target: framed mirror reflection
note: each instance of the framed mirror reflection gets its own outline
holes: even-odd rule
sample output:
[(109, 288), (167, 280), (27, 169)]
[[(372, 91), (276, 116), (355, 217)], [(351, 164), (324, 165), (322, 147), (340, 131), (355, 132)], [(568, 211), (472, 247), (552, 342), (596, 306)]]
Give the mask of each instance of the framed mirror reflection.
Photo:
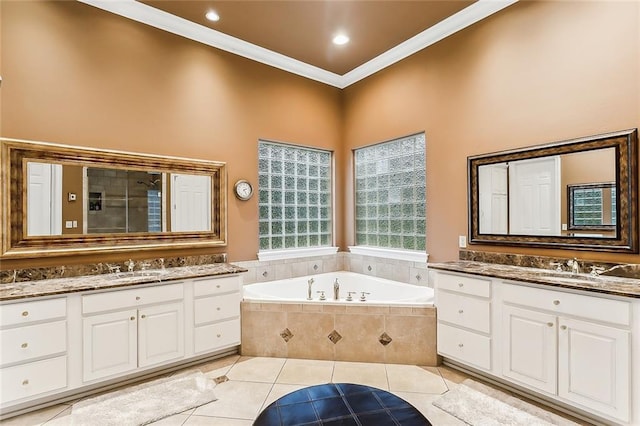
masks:
[(637, 129), (624, 131), (472, 157), (468, 157), (469, 233), (471, 243), (515, 245), (638, 253), (638, 212)]
[(2, 139), (2, 197), (3, 207), (2, 224), (2, 258), (65, 255), (78, 252), (119, 251), (173, 247), (183, 248), (226, 245), (226, 179), (225, 164), (220, 162), (85, 148), (20, 140)]

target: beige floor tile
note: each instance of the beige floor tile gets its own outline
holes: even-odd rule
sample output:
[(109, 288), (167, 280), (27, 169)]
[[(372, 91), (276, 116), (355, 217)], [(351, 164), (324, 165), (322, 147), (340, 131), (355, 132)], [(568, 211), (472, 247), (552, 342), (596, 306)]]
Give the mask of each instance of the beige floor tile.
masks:
[(10, 418), (1, 422), (2, 426), (31, 426), (40, 425), (53, 418), (62, 412), (69, 408), (69, 406), (65, 404), (60, 404), (38, 410), (33, 412)]
[(437, 367), (442, 377), (447, 381), (451, 382), (455, 384), (459, 384), (471, 376), (447, 366), (442, 365)]
[(333, 371), (334, 361), (311, 360), (293, 359), (288, 359), (285, 363), (275, 383), (309, 385), (313, 385), (327, 383), (331, 382)]
[(226, 374), (229, 380), (274, 383), (280, 372), (286, 360), (283, 358), (277, 358), (257, 357), (255, 358), (251, 358), (241, 362), (237, 362)]
[(386, 372), (384, 364), (366, 363), (346, 362), (336, 361), (334, 367), (332, 382), (337, 383), (349, 383), (360, 384), (374, 387), (388, 391), (388, 385)]
[(158, 426), (179, 426), (183, 425), (186, 420), (190, 417), (190, 414), (176, 414), (171, 416), (167, 417), (156, 422), (150, 423), (151, 425)]
[(432, 402), (440, 395), (416, 393), (405, 392), (392, 392), (396, 395), (413, 405), (417, 409), (435, 426), (466, 426), (466, 424), (460, 420), (444, 411), (432, 405)]
[(216, 394), (218, 400), (197, 408), (193, 415), (198, 416), (223, 417), (252, 420), (257, 416), (273, 385), (270, 383), (263, 383), (236, 381), (230, 381), (219, 384), (216, 388)]
[(214, 417), (200, 416), (192, 415), (184, 424), (184, 426), (252, 426), (253, 422), (252, 420), (238, 419), (228, 418)]
[(439, 374), (435, 374), (416, 366), (410, 365), (387, 364), (386, 367), (390, 391), (407, 392), (414, 392), (436, 394), (441, 394), (447, 391), (448, 388), (443, 379)]
[(302, 385), (286, 384), (274, 384), (274, 385), (266, 399), (260, 411), (261, 411), (269, 405), (278, 399), (290, 393), (306, 387), (306, 386)]

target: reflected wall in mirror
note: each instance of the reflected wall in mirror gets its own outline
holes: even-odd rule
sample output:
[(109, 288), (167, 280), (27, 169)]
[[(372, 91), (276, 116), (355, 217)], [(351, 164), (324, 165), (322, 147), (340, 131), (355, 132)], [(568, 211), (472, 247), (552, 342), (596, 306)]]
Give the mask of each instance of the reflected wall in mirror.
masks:
[(169, 246), (188, 247), (218, 246), (226, 244), (226, 176), (224, 163), (218, 162), (83, 148), (36, 142), (2, 139), (2, 199), (3, 205), (2, 228), (2, 258), (75, 254), (81, 251), (120, 251), (157, 248)]
[(521, 245), (612, 251), (638, 252), (637, 217), (637, 129), (625, 131), (473, 157), (468, 157), (469, 189), (469, 231), (471, 243)]

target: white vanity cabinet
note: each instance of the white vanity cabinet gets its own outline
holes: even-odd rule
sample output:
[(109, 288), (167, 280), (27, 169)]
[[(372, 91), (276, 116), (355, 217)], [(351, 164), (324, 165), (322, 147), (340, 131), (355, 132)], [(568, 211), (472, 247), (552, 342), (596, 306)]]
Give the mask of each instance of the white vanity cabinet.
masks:
[[(438, 353), (453, 363), (531, 391), (562, 404), (571, 406), (617, 424), (640, 424), (640, 400), (637, 365), (640, 342), (637, 316), (640, 311), (640, 301), (630, 298), (616, 297), (590, 292), (565, 289), (448, 271), (436, 271), (435, 275), (436, 303), (438, 318)], [(471, 344), (473, 351), (465, 352)]]
[(225, 278), (207, 278), (194, 280), (194, 353), (198, 354), (227, 346), (240, 344), (240, 303), (242, 298), (241, 291), (241, 282), (235, 276)]
[(631, 389), (631, 302), (503, 283), (501, 287), (502, 335), (502, 373), (505, 377), (528, 386), (557, 396), (563, 400), (577, 404), (583, 409), (604, 414), (623, 421), (629, 421)]
[(176, 283), (170, 285), (115, 291), (86, 295), (82, 297), (83, 318), (83, 379), (86, 382), (134, 370), (139, 367), (144, 367), (184, 357), (184, 330), (183, 283)]
[(438, 351), (441, 355), (452, 358), (480, 369), (490, 371), (492, 366), (491, 347), (491, 280), (450, 273), (437, 273), (436, 300), (438, 324), (437, 343)]
[(52, 299), (14, 303), (0, 306), (0, 393), (3, 403), (21, 400), (67, 388), (67, 325), (66, 318), (67, 312), (66, 297)]

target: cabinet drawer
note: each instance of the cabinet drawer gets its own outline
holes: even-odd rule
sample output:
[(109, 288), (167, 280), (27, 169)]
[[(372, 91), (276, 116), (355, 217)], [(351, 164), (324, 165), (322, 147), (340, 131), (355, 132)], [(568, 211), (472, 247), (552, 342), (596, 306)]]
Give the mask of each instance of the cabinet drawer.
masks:
[(486, 370), (491, 370), (491, 339), (487, 337), (468, 331), (442, 324), (438, 324), (437, 341), (438, 353), (444, 356), (452, 358)]
[(240, 292), (240, 278), (236, 276), (232, 277), (216, 278), (206, 278), (194, 280), (194, 293), (195, 297), (207, 295), (212, 295), (231, 292)]
[(560, 314), (571, 315), (614, 324), (627, 326), (631, 325), (631, 303), (620, 300), (614, 300), (601, 297), (583, 295), (517, 285), (505, 283), (502, 290), (502, 298), (504, 303), (513, 304), (545, 310)]
[(240, 344), (240, 319), (233, 320), (201, 326), (195, 328), (194, 345), (194, 352), (197, 353), (225, 348), (226, 347)]
[(83, 313), (86, 314), (121, 309), (125, 309), (133, 307), (176, 300), (181, 300), (183, 297), (183, 283), (178, 284), (162, 285), (126, 290), (113, 291), (97, 294), (87, 295), (82, 297), (82, 305)]
[(0, 365), (5, 365), (18, 362), (21, 362), (41, 357), (66, 352), (66, 321), (54, 322), (15, 328), (0, 331), (0, 339), (1, 345), (0, 352), (1, 356), (0, 361)]
[(194, 312), (196, 326), (202, 324), (221, 320), (226, 318), (239, 317), (240, 313), (240, 294), (238, 293), (227, 294), (227, 295), (203, 297), (195, 300), (195, 314)]
[(445, 321), (481, 332), (486, 333), (490, 333), (490, 304), (489, 300), (469, 296), (441, 290), (437, 292), (437, 315), (439, 320)]
[(436, 287), (440, 289), (444, 289), (461, 293), (483, 297), (490, 297), (491, 280), (472, 276), (452, 274), (439, 272), (437, 276), (437, 282)]
[(6, 368), (0, 369), (0, 386), (2, 399), (2, 403), (5, 403), (34, 396), (39, 394), (67, 387), (67, 356), (60, 357), (34, 362)]
[(66, 317), (66, 298), (53, 299), (0, 305), (0, 325), (3, 327), (14, 325), (26, 324), (38, 321), (62, 318)]

